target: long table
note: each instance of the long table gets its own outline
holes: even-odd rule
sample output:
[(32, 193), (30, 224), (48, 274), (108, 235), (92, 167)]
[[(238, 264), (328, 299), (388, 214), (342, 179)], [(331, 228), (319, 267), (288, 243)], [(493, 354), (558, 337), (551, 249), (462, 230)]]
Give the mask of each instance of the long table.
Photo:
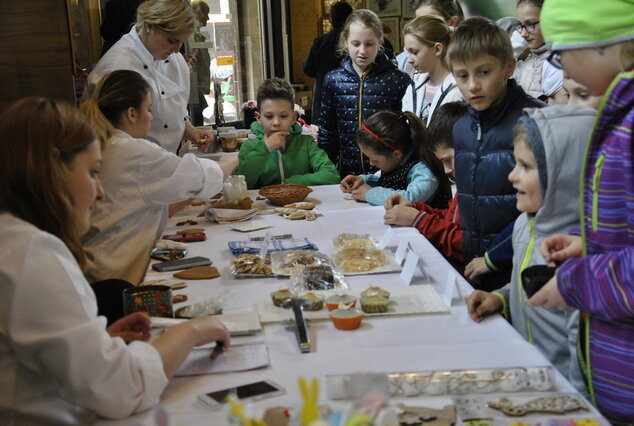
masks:
[[(536, 348), (527, 342), (501, 316), (493, 316), (478, 324), (469, 319), (463, 300), (455, 300), (448, 314), (381, 317), (366, 317), (360, 329), (353, 331), (338, 331), (330, 321), (310, 321), (309, 332), (312, 348), (310, 353), (301, 354), (294, 333), (279, 323), (265, 324), (261, 335), (268, 347), (271, 362), (267, 368), (243, 372), (173, 378), (164, 392), (160, 406), (167, 411), (172, 425), (204, 424), (227, 425), (224, 411), (210, 411), (195, 398), (198, 394), (260, 380), (271, 379), (286, 387), (286, 395), (254, 402), (254, 415), (261, 416), (267, 407), (292, 406), (300, 401), (297, 377), (319, 378), (321, 387), (320, 403), (328, 403), (325, 388), (327, 375), (361, 372), (411, 372), (439, 370), (543, 366), (550, 364)], [(268, 230), (274, 234), (291, 233), (295, 237), (307, 237), (329, 256), (334, 253), (332, 239), (341, 232), (361, 232), (380, 238), (388, 227), (383, 224), (384, 209), (345, 199), (337, 184), (313, 188), (308, 200), (314, 200), (321, 215), (314, 221), (292, 221), (274, 214), (257, 218), (273, 227)], [(225, 312), (247, 308), (256, 308), (259, 298), (279, 288), (286, 281), (278, 279), (233, 279), (228, 269), (232, 256), (226, 243), (233, 240), (242, 240), (254, 235), (264, 235), (265, 230), (244, 234), (231, 229), (229, 225), (212, 224), (198, 217), (198, 226), (206, 228), (207, 242), (190, 243), (190, 256), (200, 255), (210, 257), (223, 276), (212, 280), (190, 281), (187, 288), (176, 292), (188, 294), (188, 304), (204, 300), (227, 289), (236, 291), (225, 307)], [(432, 283), (439, 293), (444, 293), (448, 275), (456, 272), (428, 241), (413, 228), (397, 226), (394, 230), (395, 240), (407, 238), (412, 248), (424, 260), (425, 270)], [(385, 288), (403, 285), (398, 273), (346, 277), (351, 288), (362, 289), (373, 283)], [(154, 411), (149, 411), (118, 422), (102, 420), (102, 424), (154, 424)], [(448, 395), (405, 401), (410, 404), (439, 407), (452, 402)], [(194, 218), (198, 211), (192, 208), (171, 219), (166, 233), (178, 229), (174, 223), (185, 218)], [(468, 295), (473, 289), (459, 274), (457, 280), (462, 297)], [(557, 389), (564, 391), (573, 391), (572, 386), (556, 372)], [(150, 270), (145, 279), (168, 278), (170, 273), (157, 273)], [(250, 194), (254, 200), (257, 193), (250, 190)], [(268, 202), (256, 201), (261, 205), (269, 206)], [(417, 273), (413, 280), (422, 279)]]

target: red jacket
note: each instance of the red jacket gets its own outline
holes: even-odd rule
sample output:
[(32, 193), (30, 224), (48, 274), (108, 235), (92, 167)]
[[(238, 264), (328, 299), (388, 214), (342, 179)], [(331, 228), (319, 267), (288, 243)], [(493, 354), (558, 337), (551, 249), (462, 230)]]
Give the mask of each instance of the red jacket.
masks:
[(463, 254), (463, 232), (461, 228), (460, 218), (458, 210), (458, 194), (456, 193), (453, 198), (448, 204), (448, 209), (435, 209), (424, 203), (420, 202), (414, 202), (413, 205), (420, 212), (413, 221), (411, 226), (416, 227), (422, 235), (426, 237), (452, 265), (461, 272), (464, 267), (463, 263), (464, 259)]

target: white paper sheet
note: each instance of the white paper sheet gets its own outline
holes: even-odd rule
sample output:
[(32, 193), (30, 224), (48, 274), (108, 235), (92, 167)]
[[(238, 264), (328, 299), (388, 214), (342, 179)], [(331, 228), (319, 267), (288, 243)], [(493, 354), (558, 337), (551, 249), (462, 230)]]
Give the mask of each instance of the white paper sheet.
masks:
[(176, 377), (194, 375), (226, 373), (251, 370), (268, 366), (270, 362), (267, 346), (264, 341), (257, 341), (237, 345), (233, 345), (213, 361), (210, 359), (211, 349), (207, 347), (194, 348), (175, 375)]

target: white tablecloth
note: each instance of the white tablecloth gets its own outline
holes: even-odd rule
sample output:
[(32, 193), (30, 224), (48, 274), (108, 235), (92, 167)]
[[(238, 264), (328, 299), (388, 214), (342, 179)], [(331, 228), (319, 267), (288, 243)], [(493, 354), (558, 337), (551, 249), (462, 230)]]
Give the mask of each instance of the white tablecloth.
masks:
[[(195, 400), (198, 394), (265, 379), (271, 379), (285, 386), (287, 394), (254, 403), (254, 415), (261, 416), (265, 408), (277, 406), (291, 406), (300, 400), (297, 383), (298, 376), (319, 377), (321, 386), (320, 403), (327, 403), (325, 376), (332, 374), (347, 374), (357, 372), (412, 372), (416, 371), (550, 365), (535, 347), (528, 343), (500, 316), (489, 317), (478, 325), (470, 319), (462, 300), (455, 300), (449, 314), (395, 317), (366, 318), (360, 329), (353, 331), (336, 330), (330, 321), (312, 321), (308, 327), (312, 348), (309, 354), (300, 354), (294, 333), (278, 323), (265, 325), (262, 333), (269, 350), (271, 363), (268, 368), (246, 372), (178, 378), (172, 380), (164, 393), (161, 405), (169, 414), (171, 424), (202, 424), (225, 425), (226, 421), (224, 411), (211, 411)], [(277, 215), (267, 215), (258, 218), (274, 227), (269, 229), (273, 234), (292, 233), (294, 237), (307, 237), (329, 256), (334, 253), (332, 238), (343, 232), (368, 233), (378, 238), (388, 229), (383, 223), (384, 208), (346, 200), (337, 185), (314, 187), (309, 197), (317, 202), (317, 208), (323, 215), (312, 222), (287, 220)], [(214, 280), (191, 281), (186, 289), (175, 292), (189, 295), (188, 304), (203, 300), (226, 289), (233, 289), (236, 293), (227, 304), (226, 311), (247, 307), (255, 308), (260, 295), (272, 292), (286, 281), (277, 279), (233, 279), (227, 269), (232, 257), (226, 242), (264, 234), (265, 230), (245, 234), (230, 229), (229, 225), (210, 224), (199, 218), (196, 227), (205, 226), (208, 238), (206, 242), (190, 243), (190, 256), (208, 256), (223, 275)], [(426, 271), (439, 293), (444, 292), (447, 275), (454, 270), (428, 241), (412, 228), (395, 228), (396, 239), (408, 238), (413, 248), (424, 260)], [(387, 288), (403, 284), (398, 273), (349, 277), (348, 281), (353, 288), (365, 288), (372, 283)], [(452, 402), (447, 395), (406, 401), (410, 404), (441, 407)], [(138, 415), (121, 422), (102, 422), (106, 424), (153, 424), (154, 411)], [(573, 391), (572, 386), (557, 373), (557, 385), (560, 390)], [(472, 289), (462, 278), (457, 279), (465, 297)], [(146, 279), (170, 277), (170, 273), (149, 272)], [(193, 217), (191, 210), (169, 221), (173, 224), (185, 217)], [(166, 232), (179, 229), (172, 224)], [(416, 274), (414, 282), (423, 278)]]

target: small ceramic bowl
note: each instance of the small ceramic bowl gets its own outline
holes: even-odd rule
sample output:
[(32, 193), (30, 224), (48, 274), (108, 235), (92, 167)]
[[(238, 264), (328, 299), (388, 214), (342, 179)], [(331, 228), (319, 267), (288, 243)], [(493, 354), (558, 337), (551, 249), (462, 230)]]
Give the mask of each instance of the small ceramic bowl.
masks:
[(360, 326), (364, 315), (362, 311), (355, 309), (336, 309), (330, 312), (330, 317), (335, 327), (336, 328), (342, 330), (351, 330), (358, 329)]
[(356, 304), (357, 299), (353, 296), (345, 294), (341, 295), (334, 295), (327, 297), (325, 302), (328, 310), (331, 311), (338, 309), (340, 304), (350, 308), (354, 308)]

